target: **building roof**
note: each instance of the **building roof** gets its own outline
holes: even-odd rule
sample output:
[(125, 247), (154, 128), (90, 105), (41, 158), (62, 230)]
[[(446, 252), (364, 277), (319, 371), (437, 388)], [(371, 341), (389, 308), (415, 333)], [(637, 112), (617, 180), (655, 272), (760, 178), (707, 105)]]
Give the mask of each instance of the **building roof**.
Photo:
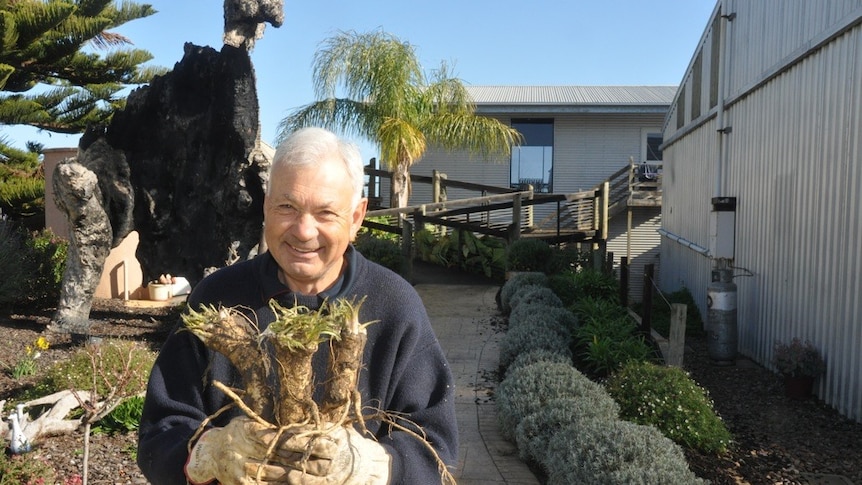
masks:
[(561, 86), (471, 86), (465, 86), (473, 99), (478, 113), (521, 112), (525, 111), (550, 112), (666, 112), (672, 102), (678, 87), (674, 86), (577, 86), (573, 85)]

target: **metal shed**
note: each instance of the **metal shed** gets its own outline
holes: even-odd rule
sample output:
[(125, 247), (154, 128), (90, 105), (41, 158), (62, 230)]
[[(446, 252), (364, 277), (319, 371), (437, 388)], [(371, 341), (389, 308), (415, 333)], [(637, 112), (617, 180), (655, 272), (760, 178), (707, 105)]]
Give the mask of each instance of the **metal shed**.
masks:
[[(684, 286), (693, 292), (706, 321), (706, 291), (713, 269), (722, 264), (733, 271), (737, 292), (738, 351), (769, 368), (775, 342), (787, 342), (795, 337), (811, 341), (824, 355), (829, 370), (816, 382), (816, 395), (845, 415), (862, 422), (862, 322), (859, 315), (862, 290), (862, 136), (862, 0), (772, 0), (748, 1), (722, 0), (717, 3), (664, 123), (664, 198), (662, 212), (661, 287), (668, 292)], [(737, 207), (730, 224), (717, 222), (710, 200), (714, 197), (735, 197)]]

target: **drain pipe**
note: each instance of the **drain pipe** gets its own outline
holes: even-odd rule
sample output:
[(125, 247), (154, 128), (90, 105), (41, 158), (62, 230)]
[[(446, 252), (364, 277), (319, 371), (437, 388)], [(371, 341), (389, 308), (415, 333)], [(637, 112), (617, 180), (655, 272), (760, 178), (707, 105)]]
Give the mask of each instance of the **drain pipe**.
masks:
[(723, 186), (723, 166), (725, 162), (725, 141), (726, 135), (732, 132), (732, 127), (725, 125), (724, 114), (725, 116), (725, 88), (727, 81), (727, 76), (728, 64), (727, 59), (729, 39), (729, 23), (735, 19), (737, 13), (726, 13), (728, 1), (723, 0), (720, 6), (720, 15), (722, 19), (720, 23), (720, 29), (721, 42), (719, 42), (719, 61), (718, 100), (716, 121), (717, 125), (717, 145), (718, 151), (716, 160), (714, 197), (722, 197), (724, 189)]
[(710, 249), (713, 266), (711, 273), (711, 281), (707, 288), (707, 351), (714, 365), (735, 365), (738, 340), (737, 305), (737, 288), (733, 280), (731, 262), (735, 257), (735, 215), (737, 202), (736, 197), (726, 197), (723, 181), (726, 155), (727, 135), (732, 132), (732, 127), (725, 124), (725, 93), (728, 80), (730, 41), (730, 25), (736, 16), (736, 12), (728, 12), (728, 0), (721, 0), (719, 13), (722, 19), (720, 23), (718, 98), (716, 122), (717, 126), (717, 155), (715, 163), (715, 192), (711, 202), (712, 210), (710, 214)]

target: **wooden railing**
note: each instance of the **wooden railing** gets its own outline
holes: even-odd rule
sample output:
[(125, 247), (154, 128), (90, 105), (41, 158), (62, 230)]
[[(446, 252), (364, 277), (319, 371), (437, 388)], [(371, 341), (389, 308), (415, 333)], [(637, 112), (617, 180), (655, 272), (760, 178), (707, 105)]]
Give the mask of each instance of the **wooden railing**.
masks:
[[(445, 174), (435, 171), (432, 176), (411, 175), (411, 183), (430, 184), (433, 202), (399, 208), (370, 209), (363, 224), (367, 227), (403, 235), (404, 227), (403, 221), (408, 220), (415, 227), (419, 228), (428, 223), (454, 230), (464, 230), (505, 239), (509, 241), (522, 237), (538, 237), (554, 242), (570, 240), (592, 240), (606, 235), (606, 224), (599, 221), (605, 212), (601, 210), (603, 197), (601, 189), (570, 194), (536, 194), (529, 185), (527, 190), (520, 191), (513, 189), (448, 179)], [(554, 217), (554, 223), (535, 224), (533, 219), (534, 207), (543, 204), (554, 204), (561, 215)], [(447, 201), (447, 188), (455, 188), (479, 193), (479, 196)], [(365, 172), (370, 178), (369, 185), (376, 187), (375, 177), (391, 178), (390, 172), (367, 167)]]
[[(464, 230), (502, 238), (510, 241), (520, 237), (538, 237), (553, 242), (577, 240), (604, 241), (607, 237), (608, 219), (626, 208), (634, 206), (661, 206), (662, 164), (637, 164), (631, 157), (629, 163), (611, 175), (607, 180), (591, 190), (565, 194), (536, 194), (529, 185), (527, 191), (448, 179), (447, 175), (436, 170), (429, 176), (410, 174), (412, 184), (431, 184), (432, 202), (400, 208), (380, 208), (380, 194), (375, 191), (379, 180), (385, 178), (391, 179), (393, 173), (368, 166), (365, 171), (369, 177), (368, 190), (369, 198), (373, 200), (364, 226), (399, 234), (403, 234), (403, 221), (408, 219), (416, 228), (428, 223), (455, 230)], [(536, 224), (533, 219), (535, 205), (554, 204), (555, 210)], [(477, 193), (476, 197), (447, 200), (447, 192), (450, 187)]]

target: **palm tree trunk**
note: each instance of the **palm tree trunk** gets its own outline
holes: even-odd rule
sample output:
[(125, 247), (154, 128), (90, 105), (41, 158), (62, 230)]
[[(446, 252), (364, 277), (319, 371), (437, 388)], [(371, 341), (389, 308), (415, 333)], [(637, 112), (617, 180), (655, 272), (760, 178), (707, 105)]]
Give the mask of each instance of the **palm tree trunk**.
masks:
[(393, 168), (390, 197), (390, 207), (395, 208), (406, 207), (409, 202), (409, 164), (405, 163), (399, 163)]

